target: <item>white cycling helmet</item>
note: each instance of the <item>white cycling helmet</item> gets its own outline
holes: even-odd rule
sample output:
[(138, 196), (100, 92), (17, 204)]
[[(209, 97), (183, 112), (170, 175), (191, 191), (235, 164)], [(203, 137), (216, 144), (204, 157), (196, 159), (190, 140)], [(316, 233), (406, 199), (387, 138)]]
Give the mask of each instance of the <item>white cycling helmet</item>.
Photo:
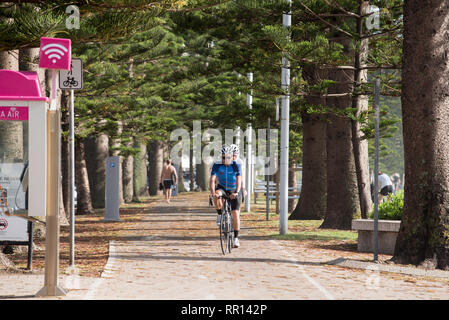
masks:
[(239, 152), (239, 146), (235, 144), (232, 144), (228, 146), (231, 148), (233, 154), (237, 154), (238, 156)]
[(221, 150), (221, 153), (222, 155), (227, 154), (231, 154), (233, 153), (233, 149), (229, 146), (223, 146)]

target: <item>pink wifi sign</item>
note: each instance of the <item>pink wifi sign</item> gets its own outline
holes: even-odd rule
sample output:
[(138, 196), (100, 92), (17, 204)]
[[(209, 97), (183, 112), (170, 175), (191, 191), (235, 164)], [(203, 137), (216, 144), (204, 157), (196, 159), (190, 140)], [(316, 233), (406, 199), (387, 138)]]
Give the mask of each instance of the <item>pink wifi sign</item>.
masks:
[(71, 58), (71, 39), (51, 38), (42, 37), (41, 40), (39, 66), (41, 68), (49, 69), (70, 70)]

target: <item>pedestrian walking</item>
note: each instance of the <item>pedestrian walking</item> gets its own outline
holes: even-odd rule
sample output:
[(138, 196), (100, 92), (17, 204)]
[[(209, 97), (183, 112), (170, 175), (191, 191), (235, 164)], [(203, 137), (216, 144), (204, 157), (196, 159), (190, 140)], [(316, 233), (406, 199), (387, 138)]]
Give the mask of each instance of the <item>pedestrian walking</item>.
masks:
[(172, 163), (170, 159), (167, 159), (163, 167), (161, 175), (160, 184), (162, 184), (164, 191), (165, 199), (166, 203), (170, 204), (170, 200), (172, 192), (172, 186), (176, 186), (178, 181), (178, 178), (176, 170)]

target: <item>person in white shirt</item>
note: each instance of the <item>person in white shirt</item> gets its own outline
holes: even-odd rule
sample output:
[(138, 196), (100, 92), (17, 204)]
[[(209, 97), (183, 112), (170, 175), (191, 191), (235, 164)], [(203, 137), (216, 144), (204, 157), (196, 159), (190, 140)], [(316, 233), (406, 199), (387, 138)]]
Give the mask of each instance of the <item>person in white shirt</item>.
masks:
[(233, 159), (236, 163), (240, 164), (241, 168), (242, 176), (241, 183), (241, 187), (239, 196), (241, 200), (241, 203), (243, 203), (244, 199), (245, 195), (246, 197), (245, 182), (245, 178), (244, 180), (245, 174), (245, 164), (239, 156), (239, 146), (235, 144), (232, 144), (228, 146), (232, 149), (233, 153)]
[(393, 184), (389, 176), (386, 174), (379, 171), (378, 174), (378, 187), (380, 190), (378, 200), (379, 198), (379, 203), (381, 203), (383, 199), (384, 196), (387, 196), (387, 200), (390, 201), (390, 197), (393, 192)]

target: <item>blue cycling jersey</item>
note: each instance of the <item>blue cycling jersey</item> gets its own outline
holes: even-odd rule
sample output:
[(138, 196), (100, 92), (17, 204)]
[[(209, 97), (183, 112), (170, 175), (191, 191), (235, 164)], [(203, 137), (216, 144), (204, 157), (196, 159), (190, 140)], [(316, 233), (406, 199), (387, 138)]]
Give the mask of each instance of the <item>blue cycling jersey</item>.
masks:
[(211, 175), (217, 176), (218, 184), (222, 186), (227, 191), (232, 191), (236, 190), (237, 176), (241, 176), (241, 166), (233, 160), (232, 164), (227, 166), (223, 164), (215, 163), (212, 168)]

